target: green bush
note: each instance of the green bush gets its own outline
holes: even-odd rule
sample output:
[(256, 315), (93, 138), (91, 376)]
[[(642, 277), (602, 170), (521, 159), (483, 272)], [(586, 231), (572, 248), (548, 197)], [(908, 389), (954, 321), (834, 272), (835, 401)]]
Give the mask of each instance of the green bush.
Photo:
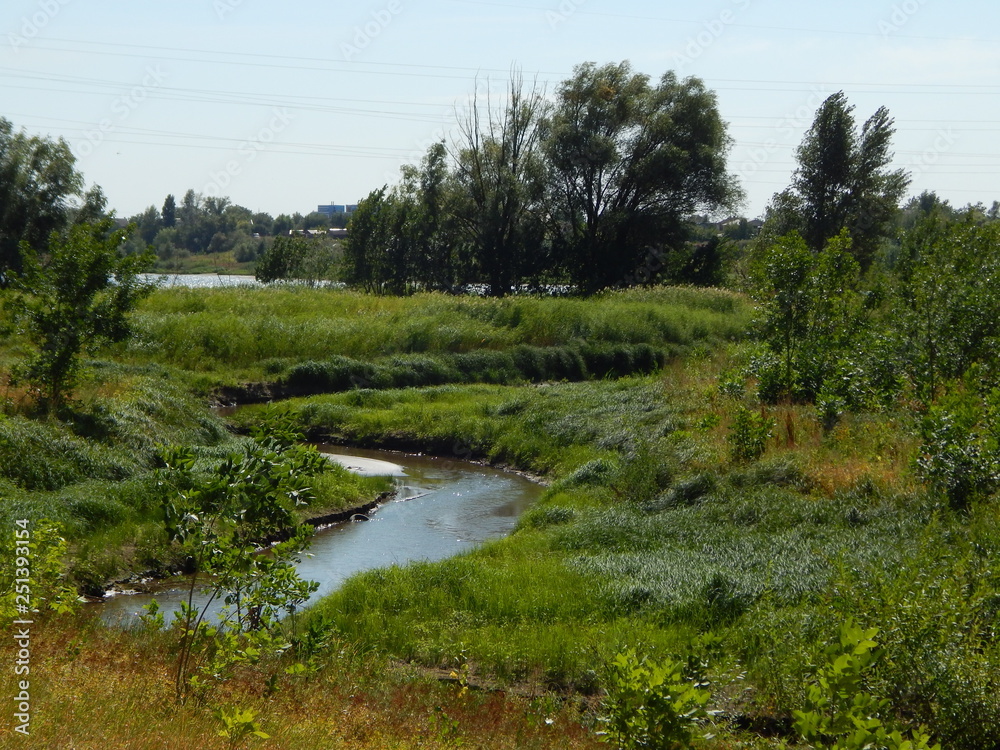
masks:
[(730, 447), (730, 453), (733, 461), (740, 463), (748, 463), (759, 459), (767, 449), (767, 442), (772, 436), (775, 424), (774, 420), (741, 406), (737, 409), (730, 433), (727, 437)]
[(836, 750), (940, 750), (940, 744), (931, 746), (929, 736), (922, 727), (904, 736), (891, 716), (889, 700), (875, 695), (866, 689), (864, 678), (883, 655), (874, 639), (879, 628), (863, 630), (850, 620), (841, 627), (839, 641), (827, 649), (828, 662), (820, 667), (807, 690), (806, 708), (794, 712), (794, 727), (805, 741)]
[(637, 657), (633, 650), (617, 656), (609, 667), (608, 692), (599, 721), (604, 728), (601, 738), (622, 750), (680, 750), (690, 747), (696, 732), (709, 715), (705, 707), (712, 696), (705, 681), (698, 676), (685, 675), (685, 664), (668, 657), (659, 662)]

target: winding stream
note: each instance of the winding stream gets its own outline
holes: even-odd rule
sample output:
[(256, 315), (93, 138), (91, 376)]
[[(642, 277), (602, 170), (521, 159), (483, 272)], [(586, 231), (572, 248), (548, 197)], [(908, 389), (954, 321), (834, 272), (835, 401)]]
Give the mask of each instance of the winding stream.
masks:
[[(372, 513), (369, 521), (339, 524), (320, 531), (298, 569), (302, 578), (321, 584), (310, 602), (335, 590), (346, 578), (358, 572), (421, 560), (442, 560), (475, 547), (488, 540), (511, 533), (519, 516), (537, 500), (544, 488), (518, 475), (462, 461), (322, 445), (318, 448), (338, 462), (363, 473), (395, 476), (398, 497)], [(135, 622), (144, 605), (155, 597), (169, 623), (171, 613), (187, 595), (183, 584), (190, 579), (182, 577), (155, 585), (153, 593), (114, 595), (100, 605), (104, 622), (127, 626)]]

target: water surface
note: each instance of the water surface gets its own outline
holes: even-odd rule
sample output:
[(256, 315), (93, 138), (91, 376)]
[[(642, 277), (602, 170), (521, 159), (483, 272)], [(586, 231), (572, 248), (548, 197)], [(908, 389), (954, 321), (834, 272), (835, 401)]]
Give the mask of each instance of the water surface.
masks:
[[(422, 560), (442, 560), (478, 546), (488, 540), (511, 533), (519, 516), (537, 500), (544, 488), (520, 476), (463, 461), (330, 446), (318, 446), (333, 459), (359, 470), (396, 477), (397, 498), (372, 513), (369, 521), (340, 524), (318, 532), (298, 569), (302, 577), (321, 584), (312, 601), (333, 591), (349, 576), (363, 571)], [(103, 620), (110, 623), (130, 624), (154, 595), (167, 617), (187, 597), (186, 578), (160, 583), (155, 594), (118, 595), (101, 604)]]

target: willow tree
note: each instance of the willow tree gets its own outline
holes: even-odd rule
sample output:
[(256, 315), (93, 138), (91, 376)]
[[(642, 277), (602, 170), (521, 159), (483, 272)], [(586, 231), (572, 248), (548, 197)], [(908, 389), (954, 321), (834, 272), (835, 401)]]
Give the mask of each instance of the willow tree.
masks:
[(669, 71), (654, 85), (646, 75), (634, 73), (627, 62), (598, 67), (591, 62), (576, 67), (573, 77), (560, 86), (552, 113), (545, 122), (544, 150), (549, 164), (549, 216), (555, 244), (559, 248), (571, 279), (584, 291), (626, 285), (651, 253), (678, 249), (687, 236), (686, 218), (692, 214), (737, 206), (742, 195), (733, 176), (727, 174), (726, 159), (731, 143), (714, 95), (696, 78), (679, 79)]

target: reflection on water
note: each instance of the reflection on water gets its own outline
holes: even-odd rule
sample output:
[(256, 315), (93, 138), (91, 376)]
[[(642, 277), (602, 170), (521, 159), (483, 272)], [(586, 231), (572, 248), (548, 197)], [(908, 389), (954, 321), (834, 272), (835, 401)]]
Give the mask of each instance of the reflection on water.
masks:
[[(397, 477), (397, 498), (370, 515), (370, 521), (341, 524), (319, 532), (298, 568), (302, 578), (321, 584), (313, 599), (332, 592), (350, 575), (367, 570), (421, 560), (440, 560), (468, 550), (490, 539), (501, 537), (512, 531), (518, 518), (541, 495), (542, 487), (520, 476), (461, 461), (320, 445), (320, 450), (331, 455), (353, 457), (339, 460), (358, 465), (366, 459), (402, 466), (402, 475)], [(153, 595), (121, 595), (101, 604), (104, 621), (130, 623)], [(186, 595), (182, 579), (163, 585), (155, 596), (162, 610), (175, 610)]]

